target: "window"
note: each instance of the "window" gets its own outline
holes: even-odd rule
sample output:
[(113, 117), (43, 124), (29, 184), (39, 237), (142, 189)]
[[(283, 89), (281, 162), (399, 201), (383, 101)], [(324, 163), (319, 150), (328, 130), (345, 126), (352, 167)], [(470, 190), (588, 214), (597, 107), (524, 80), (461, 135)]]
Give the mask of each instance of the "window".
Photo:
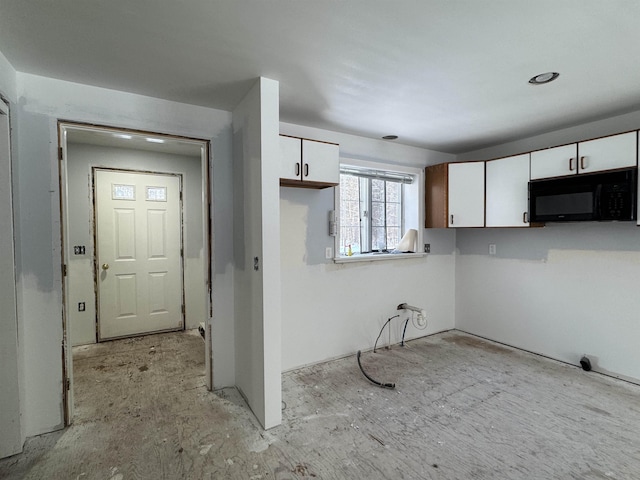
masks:
[[(340, 257), (365, 254), (391, 253), (398, 245), (406, 230), (410, 228), (417, 229), (419, 221), (417, 217), (418, 207), (413, 204), (419, 197), (416, 179), (419, 170), (405, 168), (401, 171), (381, 169), (351, 165), (341, 165), (340, 185), (338, 194), (339, 228), (336, 251)], [(415, 173), (409, 173), (405, 170), (414, 170)]]

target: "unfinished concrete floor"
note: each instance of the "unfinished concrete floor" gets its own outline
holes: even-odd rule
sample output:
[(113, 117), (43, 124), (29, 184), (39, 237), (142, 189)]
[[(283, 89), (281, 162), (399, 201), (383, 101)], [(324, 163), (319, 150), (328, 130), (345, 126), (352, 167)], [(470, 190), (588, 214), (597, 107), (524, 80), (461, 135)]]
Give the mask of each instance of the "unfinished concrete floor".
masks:
[(452, 331), (413, 341), (407, 347), (362, 354), (362, 363), (374, 378), (397, 383), (396, 390), (384, 390), (367, 382), (358, 369), (355, 356), (293, 371), (283, 375), (283, 425), (266, 432), (261, 430), (234, 388), (211, 393), (204, 386), (203, 341), (187, 333), (164, 334), (77, 348), (75, 362), (76, 417), (74, 425), (63, 431), (29, 439), (22, 454), (0, 461), (0, 478), (110, 480), (147, 479), (569, 479), (640, 479), (640, 387)]

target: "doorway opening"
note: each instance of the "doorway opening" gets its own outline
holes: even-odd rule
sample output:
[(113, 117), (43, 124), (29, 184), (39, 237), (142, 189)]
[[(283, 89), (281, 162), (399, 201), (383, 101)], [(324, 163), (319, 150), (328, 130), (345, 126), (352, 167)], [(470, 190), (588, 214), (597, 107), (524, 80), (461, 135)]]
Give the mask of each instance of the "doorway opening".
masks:
[(201, 332), (204, 339), (204, 359), (206, 388), (212, 390), (211, 333), (211, 213), (209, 141), (163, 134), (59, 121), (62, 257), (63, 279), (63, 325), (64, 339), (65, 425), (71, 425), (74, 417), (73, 349), (105, 342), (101, 349), (110, 348), (108, 340), (178, 330)]

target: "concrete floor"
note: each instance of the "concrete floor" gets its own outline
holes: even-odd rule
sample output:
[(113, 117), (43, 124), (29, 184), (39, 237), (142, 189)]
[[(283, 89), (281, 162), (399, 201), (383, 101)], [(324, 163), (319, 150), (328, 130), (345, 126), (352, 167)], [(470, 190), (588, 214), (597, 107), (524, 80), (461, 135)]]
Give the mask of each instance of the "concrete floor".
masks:
[(204, 386), (204, 346), (200, 337), (187, 333), (163, 334), (124, 340), (74, 349), (76, 412), (74, 425), (62, 431), (29, 439), (22, 454), (0, 461), (0, 479), (251, 479), (640, 479), (640, 387), (452, 331), (413, 341), (407, 347), (362, 354), (363, 367), (375, 378), (398, 385), (395, 390), (380, 389), (363, 379), (354, 356), (283, 374), (283, 424), (264, 433), (234, 388), (211, 393)]

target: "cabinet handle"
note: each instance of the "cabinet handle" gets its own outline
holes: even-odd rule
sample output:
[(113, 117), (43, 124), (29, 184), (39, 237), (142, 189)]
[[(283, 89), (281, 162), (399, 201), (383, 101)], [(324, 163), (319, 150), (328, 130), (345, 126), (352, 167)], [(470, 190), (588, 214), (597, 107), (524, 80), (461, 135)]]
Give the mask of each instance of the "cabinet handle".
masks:
[(296, 162), (296, 168), (295, 173), (296, 171), (295, 175), (296, 177), (300, 176), (300, 163)]
[(585, 163), (585, 156), (581, 156), (580, 159), (580, 168), (584, 170), (586, 168)]
[(575, 158), (570, 158), (569, 161), (569, 167), (570, 171), (573, 171), (574, 169), (573, 163), (574, 159)]
[(453, 225), (454, 223), (454, 216), (452, 213), (450, 216), (450, 224)]
[(528, 218), (527, 220), (528, 214), (526, 211), (523, 214), (523, 223), (528, 223)]
[(305, 171), (304, 176), (307, 177), (309, 176), (309, 166), (306, 162), (304, 166)]

